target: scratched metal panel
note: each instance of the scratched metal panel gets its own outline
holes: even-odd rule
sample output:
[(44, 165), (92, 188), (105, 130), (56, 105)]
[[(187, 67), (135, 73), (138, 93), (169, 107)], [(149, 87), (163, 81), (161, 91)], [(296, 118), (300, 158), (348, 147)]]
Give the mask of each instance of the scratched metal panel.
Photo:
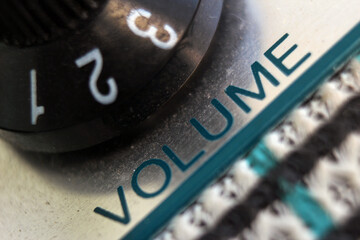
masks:
[[(225, 11), (209, 58), (200, 73), (188, 83), (186, 87), (155, 116), (146, 123), (143, 131), (127, 141), (115, 140), (86, 151), (56, 155), (45, 155), (21, 152), (1, 140), (0, 145), (0, 235), (5, 239), (117, 239), (126, 235), (149, 214), (159, 210), (158, 206), (172, 194), (187, 179), (197, 173), (200, 166), (206, 167), (207, 160), (226, 144), (236, 133), (250, 122), (326, 53), (336, 43), (360, 22), (360, 5), (358, 0), (339, 1), (335, 0), (298, 1), (278, 0), (274, 1), (262, 0), (227, 0), (225, 4)], [(135, 193), (131, 184), (134, 173), (142, 163), (150, 159), (161, 159), (171, 168), (171, 180), (164, 190), (154, 197), (144, 198)], [(274, 86), (265, 78), (261, 78), (266, 96), (263, 100), (241, 97), (252, 110), (247, 114), (223, 91), (231, 85), (257, 92), (251, 66), (254, 62), (258, 62), (279, 81), (279, 86)], [(158, 191), (164, 185), (165, 174), (162, 168), (156, 165), (152, 165), (140, 171), (138, 183), (142, 190), (151, 193)], [(295, 44), (299, 46), (283, 61), (286, 66), (291, 67), (307, 54), (312, 53), (294, 72), (287, 76), (263, 55), (273, 45), (286, 34), (289, 36), (272, 52), (276, 57), (280, 57)], [(210, 102), (215, 98), (231, 113), (233, 121), (230, 129), (221, 137), (213, 141), (206, 140), (190, 123), (190, 119), (195, 118), (212, 133), (221, 133), (228, 123)], [(117, 191), (118, 186), (123, 186), (126, 201), (131, 220), (128, 224), (123, 224), (94, 213), (95, 207), (100, 207), (120, 216), (124, 216)], [(206, 152), (186, 171), (180, 170), (161, 149), (166, 144), (185, 164), (202, 150)], [(193, 182), (194, 188), (204, 183)], [(171, 209), (171, 204), (160, 208)], [(178, 202), (185, 201), (180, 195)], [(156, 219), (161, 222), (168, 219)]]

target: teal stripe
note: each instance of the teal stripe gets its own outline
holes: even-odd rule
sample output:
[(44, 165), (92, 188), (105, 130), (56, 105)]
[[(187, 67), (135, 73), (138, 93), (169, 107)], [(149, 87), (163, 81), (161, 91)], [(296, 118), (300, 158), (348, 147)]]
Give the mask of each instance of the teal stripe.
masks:
[(277, 165), (277, 161), (276, 158), (271, 151), (270, 151), (262, 140), (259, 143), (250, 153), (246, 158), (246, 160), (251, 168), (260, 176), (264, 176), (269, 170)]
[(317, 237), (322, 237), (330, 230), (334, 227), (334, 223), (330, 216), (312, 196), (310, 192), (303, 186), (299, 184), (295, 186), (289, 186), (288, 184), (283, 184), (288, 186), (285, 187), (286, 194), (283, 198), (283, 202), (287, 204), (304, 222), (312, 231)]
[(360, 63), (360, 53), (356, 58)]
[[(303, 186), (299, 184), (295, 185), (295, 186), (286, 182), (281, 182), (281, 186), (285, 194), (282, 198), (282, 201), (291, 208), (296, 215), (302, 220), (317, 237), (321, 237), (335, 226), (330, 216), (312, 196), (310, 192)], [(272, 152), (265, 144), (263, 140), (249, 153), (246, 159), (253, 171), (257, 173), (261, 177), (267, 174), (269, 170), (275, 167), (278, 161)]]

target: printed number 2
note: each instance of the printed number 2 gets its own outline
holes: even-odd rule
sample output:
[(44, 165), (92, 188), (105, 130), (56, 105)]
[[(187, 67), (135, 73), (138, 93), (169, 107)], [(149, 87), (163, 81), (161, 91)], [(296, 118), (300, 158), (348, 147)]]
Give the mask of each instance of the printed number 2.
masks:
[(80, 68), (92, 62), (95, 62), (95, 66), (90, 76), (89, 83), (89, 87), (92, 94), (96, 101), (104, 105), (107, 105), (112, 103), (116, 100), (118, 93), (118, 89), (115, 80), (111, 76), (108, 80), (107, 78), (107, 83), (109, 87), (109, 92), (108, 94), (104, 94), (100, 92), (97, 86), (97, 82), (98, 80), (103, 67), (103, 59), (100, 50), (97, 48), (94, 49), (83, 56), (79, 58), (75, 61), (76, 65)]
[(149, 12), (143, 9), (134, 9), (130, 11), (130, 13), (127, 18), (127, 22), (129, 27), (133, 33), (141, 37), (146, 38), (150, 38), (154, 45), (165, 50), (173, 48), (176, 44), (178, 40), (178, 38), (177, 34), (173, 28), (167, 24), (164, 25), (164, 29), (167, 31), (170, 36), (168, 40), (168, 41), (165, 42), (160, 40), (156, 37), (156, 34), (158, 30), (159, 29), (151, 25), (147, 31), (142, 30), (137, 27), (135, 21), (136, 23), (137, 18), (141, 17), (150, 18), (152, 14)]

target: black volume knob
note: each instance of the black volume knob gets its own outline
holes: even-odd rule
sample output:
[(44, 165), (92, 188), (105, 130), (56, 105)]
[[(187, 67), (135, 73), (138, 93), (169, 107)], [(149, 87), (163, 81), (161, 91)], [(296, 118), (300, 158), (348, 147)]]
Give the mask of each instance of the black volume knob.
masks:
[(175, 94), (195, 70), (207, 51), (215, 32), (221, 13), (223, 1), (217, 0), (43, 0), (5, 0), (0, 3), (0, 136), (25, 149), (40, 151), (68, 151), (87, 147), (121, 134), (145, 119)]
[(47, 41), (56, 39), (72, 30), (80, 29), (85, 23), (95, 17), (106, 1), (96, 0), (4, 0), (0, 2), (0, 40), (8, 44), (19, 46), (29, 46), (43, 43)]

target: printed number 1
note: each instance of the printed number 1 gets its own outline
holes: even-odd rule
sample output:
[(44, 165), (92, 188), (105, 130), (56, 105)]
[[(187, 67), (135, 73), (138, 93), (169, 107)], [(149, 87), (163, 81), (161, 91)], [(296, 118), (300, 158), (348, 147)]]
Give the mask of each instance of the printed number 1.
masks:
[(30, 83), (31, 87), (30, 91), (31, 97), (31, 123), (32, 125), (36, 125), (37, 124), (37, 120), (39, 116), (44, 114), (45, 113), (45, 109), (44, 106), (37, 106), (37, 81), (36, 70), (34, 69), (30, 71)]
[(103, 66), (103, 58), (99, 49), (96, 48), (86, 54), (75, 61), (76, 65), (80, 68), (84, 67), (86, 65), (90, 64), (91, 62), (95, 62), (95, 65), (89, 79), (89, 87), (92, 94), (96, 101), (104, 105), (112, 104), (116, 99), (118, 94), (118, 90), (117, 85), (114, 78), (110, 77), (107, 81), (108, 87), (109, 85), (109, 90), (108, 94), (104, 94), (100, 92), (97, 86), (97, 82), (101, 73)]

